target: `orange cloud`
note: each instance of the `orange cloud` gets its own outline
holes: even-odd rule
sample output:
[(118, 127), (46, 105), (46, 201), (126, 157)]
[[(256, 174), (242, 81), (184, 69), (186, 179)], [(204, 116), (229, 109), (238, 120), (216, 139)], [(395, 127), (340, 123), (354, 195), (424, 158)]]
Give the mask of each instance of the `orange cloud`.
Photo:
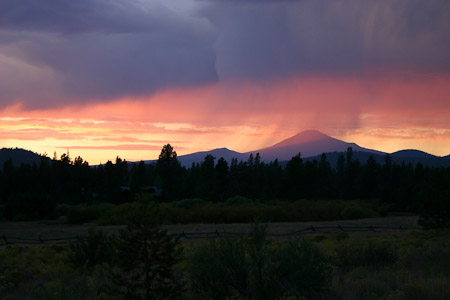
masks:
[[(20, 105), (10, 106), (0, 112), (0, 146), (29, 148), (36, 151), (52, 153), (54, 149), (64, 149), (68, 147), (92, 163), (113, 159), (119, 153), (125, 158), (131, 160), (156, 158), (163, 143), (174, 143), (180, 154), (226, 146), (237, 151), (248, 151), (271, 145), (302, 130), (314, 128), (333, 136), (385, 151), (405, 147), (416, 148), (441, 155), (450, 153), (450, 74), (423, 74), (403, 72), (384, 71), (368, 74), (363, 77), (330, 77), (312, 76), (260, 83), (251, 82), (217, 83), (195, 88), (168, 90), (147, 98), (122, 98), (110, 103), (98, 103), (43, 110), (23, 110)], [(100, 155), (112, 155), (107, 158)]]

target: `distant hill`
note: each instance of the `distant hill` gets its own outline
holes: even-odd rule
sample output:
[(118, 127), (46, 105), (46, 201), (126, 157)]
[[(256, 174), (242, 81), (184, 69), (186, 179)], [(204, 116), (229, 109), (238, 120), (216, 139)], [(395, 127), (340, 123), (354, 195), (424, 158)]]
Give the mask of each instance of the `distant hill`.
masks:
[(410, 149), (406, 149), (408, 150), (402, 150), (392, 153), (391, 156), (397, 158), (426, 158), (424, 159), (431, 158), (436, 158), (437, 156), (432, 155), (422, 151), (418, 150)]
[(190, 167), (193, 163), (202, 162), (207, 155), (211, 155), (217, 159), (220, 159), (222, 156), (227, 162), (231, 162), (232, 159), (235, 158), (239, 161), (243, 160), (247, 160), (249, 156), (245, 153), (241, 153), (224, 148), (214, 149), (214, 150), (198, 152), (191, 154), (179, 156), (178, 158), (180, 162), (183, 166)]
[[(386, 154), (378, 154), (369, 152), (361, 151), (353, 151), (353, 159), (354, 161), (358, 161), (362, 164), (365, 164), (371, 155), (379, 164), (383, 164), (385, 160)], [(344, 152), (331, 152), (325, 153), (327, 160), (334, 169), (337, 165), (337, 162), (340, 155), (344, 155), (345, 158), (346, 156), (346, 151)], [(304, 158), (304, 161), (320, 161), (321, 157), (321, 155), (316, 155), (318, 156), (313, 156)]]
[[(4, 163), (10, 159), (14, 166), (19, 166), (23, 163), (32, 165), (33, 163), (40, 164), (41, 159), (45, 157), (31, 151), (18, 148), (2, 148), (0, 151), (0, 169), (2, 169)], [(49, 160), (51, 158), (45, 158)]]
[[(402, 150), (388, 155), (390, 155), (393, 163), (400, 165), (403, 163), (407, 164), (411, 163), (414, 167), (419, 163), (425, 166), (433, 167), (437, 167), (441, 166), (446, 167), (450, 167), (450, 159), (444, 157), (440, 157), (429, 154), (422, 151), (416, 150)], [(386, 157), (387, 153), (381, 154), (374, 153), (363, 151), (353, 151), (353, 160), (358, 160), (361, 164), (365, 164), (371, 155), (379, 164), (384, 164)], [(332, 152), (330, 153), (326, 153), (327, 161), (330, 162), (331, 166), (334, 167), (337, 165), (338, 157), (341, 155), (346, 155), (346, 152)], [(314, 156), (305, 158), (305, 161), (311, 161), (315, 160), (320, 161), (321, 155)]]
[(413, 150), (403, 150), (396, 152), (392, 153), (393, 161), (399, 164), (403, 162), (408, 163), (415, 165), (419, 163), (423, 164), (425, 166), (436, 167), (441, 166), (446, 167), (450, 167), (450, 161), (444, 157), (440, 157), (432, 155), (422, 151), (417, 150)]

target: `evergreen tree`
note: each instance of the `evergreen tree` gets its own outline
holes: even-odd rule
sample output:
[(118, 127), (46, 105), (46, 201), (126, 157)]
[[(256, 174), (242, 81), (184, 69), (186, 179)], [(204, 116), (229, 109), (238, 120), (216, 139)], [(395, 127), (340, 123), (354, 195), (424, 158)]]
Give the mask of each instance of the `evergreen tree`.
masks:
[(288, 179), (287, 182), (289, 183), (290, 197), (292, 199), (298, 199), (303, 196), (303, 191), (302, 187), (303, 183), (303, 167), (304, 167), (301, 156), (301, 153), (299, 153), (295, 156), (287, 163), (286, 168), (286, 174)]
[(215, 193), (215, 157), (209, 154), (205, 158), (201, 165), (201, 179), (199, 183), (201, 186), (200, 193), (200, 197), (205, 200), (212, 201), (216, 199), (214, 199)]
[(175, 152), (170, 144), (165, 144), (162, 149), (157, 162), (157, 169), (161, 186), (163, 190), (164, 197), (168, 200), (175, 200), (179, 198), (179, 194), (181, 185), (181, 165), (178, 160), (176, 150)]
[(128, 222), (127, 228), (120, 231), (118, 236), (113, 242), (115, 250), (112, 266), (108, 275), (112, 283), (110, 290), (111, 294), (127, 300), (180, 299), (184, 284), (177, 276), (174, 269), (175, 265), (179, 262), (182, 250), (179, 241), (179, 237), (170, 236), (166, 231), (161, 229), (162, 223), (161, 216), (157, 205), (147, 202), (141, 202)]
[(218, 160), (216, 167), (215, 166), (216, 180), (216, 186), (217, 196), (219, 201), (223, 201), (229, 196), (228, 191), (228, 164), (226, 160), (222, 157)]

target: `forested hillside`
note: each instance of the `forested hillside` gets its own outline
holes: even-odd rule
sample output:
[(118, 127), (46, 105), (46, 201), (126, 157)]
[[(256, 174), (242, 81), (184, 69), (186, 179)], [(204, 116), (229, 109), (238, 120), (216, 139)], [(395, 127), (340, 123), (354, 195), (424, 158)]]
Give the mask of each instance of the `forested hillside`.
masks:
[(314, 200), (333, 200), (372, 199), (387, 210), (396, 211), (419, 212), (425, 210), (439, 210), (444, 206), (448, 207), (450, 191), (450, 168), (440, 168), (423, 167), (420, 163), (416, 165), (394, 164), (388, 154), (382, 164), (370, 157), (364, 163), (353, 159), (353, 152), (350, 147), (345, 155), (340, 155), (336, 168), (332, 168), (325, 154), (318, 160), (304, 162), (300, 155), (294, 156), (283, 168), (276, 160), (270, 163), (263, 163), (259, 155), (249, 157), (247, 161), (238, 161), (234, 159), (229, 165), (224, 159), (206, 156), (201, 164), (194, 164), (189, 168), (182, 167), (178, 161), (176, 152), (169, 144), (164, 146), (157, 162), (152, 164), (136, 163), (129, 163), (117, 157), (115, 162), (108, 161), (105, 165), (92, 167), (80, 157), (73, 159), (64, 153), (58, 160), (49, 160), (43, 157), (39, 163), (15, 165), (10, 160), (5, 162), (0, 173), (0, 200), (3, 219), (36, 219), (54, 217), (57, 204), (125, 203), (133, 201), (137, 195), (142, 193), (153, 194), (158, 201), (165, 202), (197, 198), (213, 203), (223, 202), (233, 196), (239, 195), (260, 203), (276, 200), (293, 201), (301, 199)]

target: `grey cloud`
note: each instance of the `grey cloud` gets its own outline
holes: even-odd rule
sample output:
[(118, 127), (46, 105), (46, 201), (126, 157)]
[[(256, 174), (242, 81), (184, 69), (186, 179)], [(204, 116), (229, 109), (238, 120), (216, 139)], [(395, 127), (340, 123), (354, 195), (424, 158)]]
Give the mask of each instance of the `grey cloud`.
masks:
[(340, 74), (345, 73), (362, 74), (366, 68), (404, 68), (431, 71), (450, 71), (450, 34), (449, 1), (443, 0), (428, 1), (410, 0), (391, 1), (351, 0), (340, 1), (316, 0), (306, 0), (293, 2), (267, 2), (256, 5), (255, 1), (236, 2), (215, 1), (204, 11), (219, 32), (215, 47), (217, 59), (217, 70), (220, 78), (224, 79), (240, 77), (263, 78), (283, 77), (291, 74), (322, 73)]
[(162, 29), (163, 25), (162, 18), (165, 17), (171, 18), (171, 12), (157, 2), (153, 3), (149, 2), (144, 6), (142, 2), (136, 1), (128, 1), (120, 0), (116, 1), (104, 0), (23, 0), (19, 1), (13, 0), (3, 0), (1, 4), (0, 17), (0, 28), (31, 31), (42, 31), (72, 34), (88, 32), (119, 33), (134, 32), (147, 32), (151, 31), (156, 32)]
[(227, 81), (246, 79), (261, 81), (308, 74), (364, 74), (365, 69), (382, 68), (417, 69), (421, 71), (450, 72), (450, 17), (450, 0), (423, 0), (303, 0), (299, 1), (213, 0), (152, 0), (2, 0), (0, 4), (0, 108), (19, 101), (31, 108), (61, 105), (75, 102), (106, 101), (120, 97), (150, 95), (162, 89), (207, 84), (218, 80)]
[[(163, 1), (150, 1), (62, 0), (54, 1), (44, 0), (10, 1), (0, 2), (0, 78), (10, 76), (2, 71), (1, 67), (6, 66), (18, 74), (15, 84), (0, 83), (0, 106), (4, 106), (16, 101), (23, 101), (26, 106), (31, 108), (47, 106), (64, 105), (71, 102), (108, 100), (124, 96), (138, 96), (150, 94), (161, 89), (179, 86), (206, 84), (217, 80), (215, 69), (215, 55), (212, 48), (214, 37), (206, 20), (181, 13), (175, 9), (165, 6)], [(49, 88), (41, 89), (35, 86), (52, 86)], [(40, 71), (42, 76), (36, 75)]]

